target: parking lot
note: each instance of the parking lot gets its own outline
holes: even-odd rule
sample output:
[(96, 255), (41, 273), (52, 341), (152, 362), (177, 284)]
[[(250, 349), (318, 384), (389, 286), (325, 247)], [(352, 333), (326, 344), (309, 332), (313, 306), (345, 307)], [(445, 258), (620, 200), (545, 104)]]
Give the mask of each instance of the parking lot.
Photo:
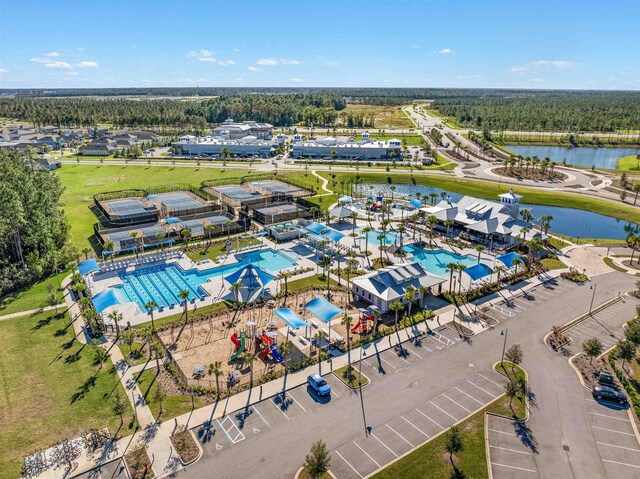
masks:
[(368, 435), (363, 434), (335, 449), (331, 469), (336, 476), (342, 478), (362, 478), (370, 474), (464, 418), (473, 413), (495, 398), (503, 393), (504, 377), (491, 370), (483, 370), (444, 392), (429, 399), (382, 424), (369, 426)]
[(492, 305), (487, 314), (499, 321), (515, 317), (519, 314), (530, 309), (538, 306), (546, 301), (558, 296), (570, 289), (576, 287), (575, 283), (558, 278), (550, 280), (537, 286), (529, 291), (511, 295), (507, 292), (503, 292), (504, 299)]
[(488, 415), (487, 422), (487, 436), (493, 479), (510, 479), (529, 478), (534, 479), (540, 477), (535, 461), (537, 452), (537, 447), (534, 439), (525, 422), (492, 415)]
[(617, 404), (606, 401), (595, 400), (589, 391), (585, 389), (584, 396), (590, 421), (590, 426), (601, 461), (607, 477), (618, 479), (636, 478), (640, 477), (640, 447), (633, 431), (626, 407), (622, 407)]
[(601, 340), (605, 350), (609, 349), (617, 343), (623, 336), (623, 325), (635, 315), (635, 308), (638, 302), (635, 298), (623, 296), (623, 299), (600, 311), (587, 318), (574, 326), (566, 330), (565, 334), (572, 338), (573, 341), (566, 347), (572, 354), (580, 352), (582, 344), (585, 340), (596, 337)]

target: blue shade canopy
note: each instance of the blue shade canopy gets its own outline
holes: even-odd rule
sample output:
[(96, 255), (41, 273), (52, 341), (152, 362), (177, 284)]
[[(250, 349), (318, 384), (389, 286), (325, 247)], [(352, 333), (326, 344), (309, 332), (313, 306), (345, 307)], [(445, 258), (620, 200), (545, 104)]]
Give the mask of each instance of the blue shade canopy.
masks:
[(312, 232), (317, 234), (321, 234), (323, 231), (327, 229), (327, 227), (326, 226), (316, 222), (310, 222), (304, 227), (308, 230)]
[(113, 289), (108, 289), (104, 291), (99, 293), (92, 297), (92, 301), (97, 312), (100, 313), (107, 308), (114, 305), (124, 303), (118, 297)]
[(410, 207), (411, 206), (412, 206), (416, 208), (421, 208), (423, 205), (424, 204), (420, 201), (416, 199), (414, 199), (409, 202)]
[(334, 305), (325, 299), (321, 297), (317, 297), (307, 303), (304, 308), (319, 319), (325, 323), (329, 321), (337, 315), (344, 312), (343, 310)]
[(155, 199), (159, 198), (159, 195), (155, 194), (152, 194), (147, 196), (147, 199), (152, 200), (150, 199)]
[(100, 267), (95, 259), (89, 259), (78, 264), (77, 268), (81, 275), (83, 276), (91, 272), (98, 271), (100, 270)]
[(274, 314), (285, 322), (290, 328), (295, 329), (300, 327), (309, 326), (307, 323), (294, 312), (288, 308), (281, 308), (274, 311)]
[(503, 255), (496, 257), (496, 260), (502, 262), (506, 267), (510, 268), (514, 266), (513, 262), (515, 259), (519, 259), (523, 264), (527, 261), (520, 255), (514, 252), (510, 252)]
[(351, 196), (343, 196), (339, 198), (338, 201), (342, 203), (350, 203), (353, 201)]
[(321, 235), (336, 243), (338, 243), (345, 235), (333, 229), (328, 229)]
[(250, 262), (244, 266), (229, 275), (224, 279), (231, 284), (234, 284), (240, 281), (245, 287), (254, 288), (259, 286), (263, 286), (275, 279), (275, 276), (258, 267), (253, 266)]
[(473, 281), (475, 281), (484, 277), (488, 276), (492, 274), (492, 269), (488, 266), (482, 263), (479, 263), (472, 266), (468, 267), (463, 270), (466, 274), (470, 276)]
[(165, 223), (170, 224), (178, 223), (182, 221), (180, 218), (174, 217), (170, 217), (165, 220)]

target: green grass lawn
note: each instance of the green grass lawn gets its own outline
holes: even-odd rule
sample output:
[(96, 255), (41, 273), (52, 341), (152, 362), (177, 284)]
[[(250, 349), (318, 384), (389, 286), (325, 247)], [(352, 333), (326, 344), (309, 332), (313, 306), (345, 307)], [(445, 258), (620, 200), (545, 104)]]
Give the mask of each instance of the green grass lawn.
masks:
[[(226, 252), (226, 239), (224, 242), (213, 245), (206, 249), (206, 241), (194, 246), (197, 249), (189, 251), (188, 256), (194, 261), (198, 261), (206, 259), (210, 259), (214, 260), (219, 256)], [(240, 248), (252, 245), (258, 244), (261, 242), (254, 238), (240, 239)], [(232, 237), (230, 241), (233, 249), (237, 249), (237, 238)], [(218, 238), (214, 241), (220, 241)]]
[[(398, 139), (408, 146), (420, 146), (425, 143), (426, 140), (420, 135), (414, 134), (405, 134), (399, 133), (393, 136), (393, 132), (389, 132), (385, 135), (370, 134), (370, 139), (383, 140)], [(356, 141), (362, 140), (360, 135), (355, 137)]]
[[(53, 275), (31, 286), (16, 293), (0, 299), (0, 316), (18, 312), (36, 309), (50, 305), (49, 294), (47, 287), (49, 283), (53, 284), (57, 291), (58, 285), (58, 279), (60, 282), (70, 273), (68, 270), (55, 275)], [(56, 292), (60, 303), (64, 302), (61, 290)]]
[[(79, 436), (86, 429), (108, 427), (112, 434), (116, 432), (120, 421), (111, 412), (113, 394), (117, 387), (125, 399), (126, 395), (109, 362), (100, 370), (94, 365), (95, 357), (92, 347), (81, 344), (75, 339), (69, 316), (64, 311), (57, 314), (52, 311), (0, 322), (0, 416), (2, 423), (0, 430), (0, 479), (13, 479), (19, 476), (23, 458), (36, 451), (53, 445), (60, 440)], [(125, 415), (125, 432), (129, 432), (126, 423), (132, 412), (127, 401), (128, 411)]]
[[(214, 315), (226, 311), (231, 308), (232, 303), (223, 301), (211, 305), (199, 306), (194, 312), (193, 310), (187, 311), (190, 319), (193, 315), (210, 314)], [(178, 321), (184, 320), (183, 309), (182, 304), (176, 307), (177, 314), (160, 318), (154, 318), (154, 323), (157, 329), (165, 325)], [(137, 324), (132, 326), (133, 329), (143, 329), (152, 325), (150, 319), (146, 322)]]
[[(156, 377), (155, 370), (147, 369), (140, 374), (134, 376), (136, 379), (141, 392), (147, 402), (152, 413), (157, 420), (160, 412), (160, 404), (156, 398), (156, 393), (158, 385)], [(178, 396), (172, 396), (167, 393), (165, 398), (162, 402), (163, 412), (161, 418), (164, 421), (188, 412), (192, 409), (192, 399), (190, 395), (183, 394)], [(193, 400), (196, 410), (204, 405), (200, 397), (194, 396)]]
[(551, 245), (558, 249), (561, 249), (567, 246), (569, 246), (569, 243), (568, 243), (562, 239), (559, 238), (554, 236), (551, 236), (548, 240)]
[(558, 259), (552, 258), (545, 258), (541, 260), (541, 263), (550, 270), (568, 268), (566, 267), (568, 266)]
[[(326, 276), (323, 280), (322, 275), (313, 275), (300, 279), (288, 280), (288, 289), (289, 293), (307, 289), (313, 287), (326, 288), (327, 284)], [(337, 282), (332, 277), (330, 280), (330, 284), (332, 287), (337, 286)]]
[(637, 155), (629, 155), (619, 159), (617, 164), (618, 170), (635, 171), (640, 171), (640, 160)]
[(333, 375), (334, 374), (344, 383), (351, 388), (358, 388), (360, 385), (360, 381), (362, 382), (362, 386), (366, 386), (369, 382), (369, 380), (364, 374), (360, 374), (357, 368), (352, 367), (351, 374), (349, 375), (347, 374), (347, 370), (349, 366), (347, 365), (333, 371)]
[[(456, 455), (458, 460), (457, 466), (465, 479), (488, 479), (488, 472), (484, 433), (485, 412), (514, 417), (507, 398), (503, 396), (493, 402), (481, 411), (473, 415), (458, 426), (464, 447), (463, 451)], [(453, 473), (446, 447), (446, 432), (437, 437), (373, 476), (376, 479), (387, 479), (427, 477), (431, 479), (452, 479)], [(519, 418), (523, 418), (525, 413), (524, 402), (519, 399), (513, 399), (513, 409)], [(516, 374), (524, 377), (524, 372), (517, 366)], [(505, 363), (508, 373), (512, 376), (510, 363)]]
[(129, 349), (129, 346), (123, 343), (119, 343), (118, 346), (123, 356), (128, 362), (130, 366), (134, 366), (145, 363), (147, 360), (146, 347), (145, 349), (144, 344), (136, 341), (135, 340)]

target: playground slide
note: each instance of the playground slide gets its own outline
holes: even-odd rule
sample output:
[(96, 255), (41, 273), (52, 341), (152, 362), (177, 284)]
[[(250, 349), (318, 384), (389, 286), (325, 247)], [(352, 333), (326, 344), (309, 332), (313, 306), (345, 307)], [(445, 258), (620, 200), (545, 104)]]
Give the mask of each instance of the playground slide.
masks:
[(236, 349), (240, 349), (241, 345), (240, 341), (238, 340), (238, 336), (236, 332), (234, 332), (230, 339), (234, 345)]
[[(240, 356), (244, 351), (246, 346), (245, 339), (245, 333), (241, 331), (240, 338), (240, 344), (238, 350), (232, 355), (230, 359), (233, 360)], [(234, 343), (238, 348), (237, 341), (237, 334)], [(232, 342), (233, 340), (233, 335), (232, 337)]]
[(284, 359), (281, 355), (277, 350), (277, 346), (274, 344), (273, 343), (270, 347), (271, 352), (274, 359), (278, 363), (283, 361)]
[(265, 334), (260, 337), (260, 338), (263, 342), (265, 344), (265, 348), (263, 352), (260, 355), (261, 359), (265, 360), (271, 351), (271, 347), (274, 346), (273, 343), (274, 342), (272, 338), (271, 338)]
[(356, 333), (363, 325), (363, 319), (362, 318), (351, 328), (351, 332), (353, 333)]

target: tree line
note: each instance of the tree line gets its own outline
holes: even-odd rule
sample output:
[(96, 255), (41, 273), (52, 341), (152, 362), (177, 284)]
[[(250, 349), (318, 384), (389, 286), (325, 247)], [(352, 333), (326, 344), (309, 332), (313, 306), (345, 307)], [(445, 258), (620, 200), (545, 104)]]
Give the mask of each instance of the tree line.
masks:
[(58, 176), (48, 171), (38, 170), (28, 157), (0, 148), (0, 296), (10, 293), (58, 270), (62, 270), (65, 264), (75, 256), (66, 245), (69, 227), (62, 208), (61, 198), (64, 188)]
[(52, 125), (63, 127), (86, 127), (101, 123), (108, 123), (118, 127), (161, 127), (166, 126), (197, 129), (202, 129), (211, 124), (220, 123), (229, 118), (239, 121), (250, 120), (271, 123), (277, 126), (288, 126), (299, 124), (320, 126), (373, 127), (373, 119), (364, 115), (343, 112), (347, 104), (343, 97), (333, 94), (249, 94), (240, 96), (227, 96), (208, 99), (198, 99), (190, 100), (102, 98), (77, 97), (73, 98), (0, 98), (0, 116), (28, 121), (37, 126)]
[(619, 130), (637, 130), (640, 126), (640, 92), (558, 92), (554, 95), (547, 92), (543, 95), (533, 94), (498, 98), (490, 97), (445, 98), (437, 99), (431, 105), (443, 115), (455, 118), (457, 122), (465, 126), (494, 132), (515, 131), (592, 132), (613, 132)]

